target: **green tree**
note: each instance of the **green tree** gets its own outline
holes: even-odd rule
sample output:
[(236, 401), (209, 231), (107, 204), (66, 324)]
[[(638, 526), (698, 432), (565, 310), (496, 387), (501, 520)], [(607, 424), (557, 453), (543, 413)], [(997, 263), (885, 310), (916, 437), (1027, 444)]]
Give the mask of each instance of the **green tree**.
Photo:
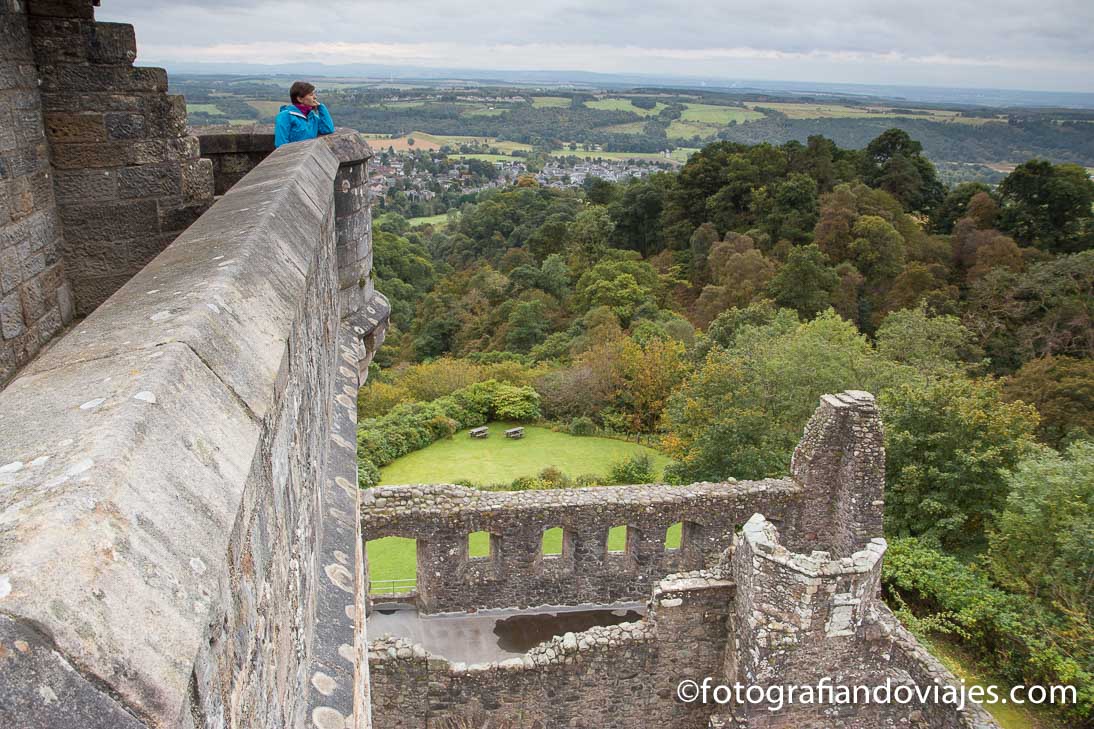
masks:
[(696, 373), (673, 394), (666, 411), (666, 450), (679, 462), (671, 469), (675, 480), (716, 480), (728, 477), (753, 478), (786, 474), (791, 454), (821, 394), (851, 389), (879, 392), (893, 383), (913, 376), (903, 367), (880, 358), (863, 335), (850, 323), (828, 311), (807, 324), (790, 324), (781, 313), (766, 325), (741, 324), (733, 335), (731, 348), (712, 347)]
[(916, 308), (894, 311), (884, 319), (876, 334), (876, 347), (879, 354), (888, 359), (908, 365), (925, 374), (934, 375), (944, 375), (962, 372), (968, 368), (968, 360), (975, 356), (976, 350), (973, 333), (964, 327), (958, 318), (952, 315), (930, 316), (925, 305), (921, 304)]
[(511, 351), (525, 353), (545, 339), (549, 331), (549, 327), (542, 302), (538, 300), (518, 301), (513, 307), (507, 320), (508, 328), (506, 335), (506, 346)]
[(990, 193), (990, 188), (982, 182), (966, 182), (958, 185), (948, 192), (941, 204), (935, 209), (931, 217), (931, 228), (933, 232), (943, 234), (951, 233), (956, 222), (967, 214), (967, 210), (970, 200), (979, 193)]
[(1048, 355), (1025, 363), (1013, 376), (1004, 379), (1004, 393), (1009, 399), (1020, 400), (1035, 406), (1040, 414), (1039, 438), (1053, 447), (1059, 448), (1075, 440), (1088, 439), (1094, 436), (1094, 359)]
[(1083, 441), (1073, 444), (1063, 455), (1046, 448), (1020, 463), (1005, 479), (1009, 495), (990, 537), (989, 560), (993, 574), (1002, 585), (1034, 596), (1048, 604), (1055, 603), (1067, 611), (1080, 614), (1088, 621), (1094, 617), (1094, 442)]
[(999, 186), (999, 193), (1002, 204), (1000, 227), (1013, 235), (1021, 244), (1032, 245), (1052, 253), (1068, 253), (1084, 250), (1094, 245), (1094, 220), (1091, 209), (1094, 202), (1094, 183), (1082, 167), (1072, 164), (1055, 164), (1042, 160), (1031, 160), (1019, 166), (1007, 176)]
[(862, 176), (868, 185), (884, 190), (899, 200), (906, 210), (929, 213), (943, 201), (945, 190), (938, 178), (933, 165), (922, 153), (922, 145), (900, 129), (893, 128), (884, 132), (867, 145), (863, 159)]
[(814, 244), (792, 248), (786, 261), (768, 285), (768, 291), (779, 305), (794, 309), (804, 318), (811, 318), (830, 306), (832, 294), (839, 284), (839, 278), (834, 269), (828, 265), (827, 256)]
[(1038, 423), (1035, 408), (1020, 402), (1005, 402), (999, 384), (992, 381), (951, 377), (922, 384), (907, 384), (882, 394), (879, 401), (886, 430), (887, 471), (886, 532), (898, 536), (920, 536), (941, 542), (947, 549), (980, 545), (1008, 497), (1008, 488), (1003, 472), (1014, 467), (1033, 447), (1032, 437)]

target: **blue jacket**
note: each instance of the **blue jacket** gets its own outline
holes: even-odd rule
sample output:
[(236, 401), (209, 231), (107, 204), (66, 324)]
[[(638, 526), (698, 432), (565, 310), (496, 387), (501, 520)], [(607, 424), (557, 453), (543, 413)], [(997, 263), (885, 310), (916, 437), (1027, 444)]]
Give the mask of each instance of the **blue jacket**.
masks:
[(295, 105), (283, 105), (276, 119), (275, 126), (275, 148), (287, 143), (313, 139), (320, 135), (329, 134), (333, 132), (335, 128), (330, 114), (325, 105), (321, 104), (305, 117)]

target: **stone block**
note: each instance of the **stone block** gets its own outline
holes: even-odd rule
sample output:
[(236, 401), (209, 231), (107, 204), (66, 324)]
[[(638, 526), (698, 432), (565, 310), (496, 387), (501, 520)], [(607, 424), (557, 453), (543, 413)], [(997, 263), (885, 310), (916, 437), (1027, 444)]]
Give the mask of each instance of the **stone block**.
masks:
[(63, 321), (55, 296), (54, 301), (39, 320), (36, 324), (38, 331), (41, 345), (44, 346), (58, 334), (63, 327)]
[(72, 113), (50, 112), (45, 114), (45, 126), (47, 137), (54, 143), (59, 144), (77, 142), (98, 142), (106, 139), (106, 132), (103, 115), (94, 113)]
[(114, 200), (118, 197), (117, 186), (117, 169), (91, 169), (89, 170), (57, 170), (54, 174), (54, 181), (55, 191), (62, 204), (76, 204), (97, 201)]
[(65, 281), (57, 290), (57, 300), (62, 322), (66, 325), (73, 320), (75, 313), (75, 303), (70, 285)]
[(11, 113), (11, 109), (0, 108), (0, 152), (6, 152), (14, 150), (17, 145), (17, 140)]
[[(154, 197), (176, 196), (182, 193), (182, 175), (176, 163), (165, 163), (118, 168), (116, 172), (118, 183), (118, 195), (119, 199)], [(147, 230), (157, 230), (157, 228), (151, 228)]]
[[(19, 252), (21, 269), (21, 275), (24, 281), (28, 281), (43, 272), (46, 268), (46, 262), (44, 253), (40, 245), (41, 241), (30, 241), (17, 247)], [(35, 245), (40, 246), (35, 249)]]
[(192, 204), (212, 201), (214, 187), (213, 170), (212, 161), (207, 159), (200, 159), (183, 163), (182, 169), (183, 189), (183, 198), (186, 203)]
[(49, 293), (44, 289), (40, 276), (26, 281), (20, 288), (20, 297), (22, 305), (24, 321), (32, 324), (39, 321), (46, 313), (49, 307)]
[(61, 216), (64, 227), (66, 240), (69, 244), (91, 241), (114, 241), (139, 237), (157, 229), (158, 221), (157, 207), (155, 201), (132, 201), (132, 202), (77, 205), (67, 205), (61, 209)]
[(27, 0), (26, 7), (28, 16), (93, 19), (93, 4), (91, 0)]
[(14, 374), (16, 370), (22, 363), (15, 360), (14, 348), (11, 342), (5, 341), (0, 336), (0, 390)]
[(117, 23), (97, 22), (89, 26), (87, 56), (90, 63), (115, 64), (132, 64), (137, 57), (137, 49), (134, 29), (132, 25)]
[(77, 280), (93, 277), (100, 277), (118, 275), (128, 271), (130, 267), (130, 261), (127, 241), (82, 241), (78, 242), (70, 241), (66, 243), (65, 265), (69, 276)]
[(176, 138), (185, 136), (187, 132), (185, 98), (180, 95), (163, 95), (158, 94), (146, 96), (143, 108), (149, 137), (157, 137)]
[(0, 295), (5, 295), (15, 291), (22, 280), (21, 271), (22, 269), (17, 250), (14, 246), (0, 251)]
[(90, 314), (133, 277), (130, 273), (114, 275), (80, 278), (74, 276), (70, 284), (75, 305), (75, 316), (86, 316)]
[(62, 64), (57, 66), (41, 68), (41, 93), (46, 94), (68, 92), (167, 92), (167, 76), (165, 71), (159, 68), (97, 65), (76, 65)]
[(128, 260), (130, 268), (139, 270), (145, 266), (171, 244), (175, 240), (175, 235), (148, 235), (127, 242), (126, 246)]
[[(60, 144), (55, 146), (52, 151), (52, 161), (55, 168), (63, 169), (113, 168), (127, 164), (139, 164), (143, 162), (134, 160), (134, 143), (120, 141), (110, 141), (112, 142)], [(162, 161), (162, 156), (143, 161), (150, 162)]]
[(26, 325), (23, 316), (22, 302), (18, 292), (14, 292), (0, 299), (0, 335), (6, 340), (13, 340), (26, 332)]
[(174, 201), (161, 201), (159, 203), (159, 216), (160, 224), (159, 229), (164, 233), (179, 233), (186, 229), (208, 210), (209, 205), (205, 203), (190, 205), (184, 205), (180, 200), (176, 205)]
[(147, 136), (145, 118), (142, 114), (122, 112), (111, 112), (106, 114), (104, 120), (107, 136), (113, 140), (142, 138)]

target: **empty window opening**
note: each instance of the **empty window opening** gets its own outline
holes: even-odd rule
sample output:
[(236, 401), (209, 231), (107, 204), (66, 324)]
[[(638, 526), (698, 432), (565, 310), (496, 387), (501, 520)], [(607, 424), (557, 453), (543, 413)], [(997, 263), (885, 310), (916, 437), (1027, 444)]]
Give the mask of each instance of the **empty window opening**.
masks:
[(369, 589), (371, 597), (379, 597), (414, 592), (416, 588), (416, 575), (419, 546), (416, 539), (399, 537), (385, 537), (366, 542), (369, 576)]
[(494, 556), (494, 539), (490, 532), (483, 531), (469, 533), (468, 540), (468, 556), (471, 558), (488, 558)]
[(677, 522), (668, 527), (666, 531), (665, 544), (665, 548), (671, 550), (678, 550), (681, 546), (683, 526), (683, 522)]
[(621, 525), (610, 528), (607, 540), (607, 551), (610, 553), (621, 553), (626, 551), (628, 546), (629, 531), (627, 525)]
[(544, 530), (542, 537), (541, 544), (542, 555), (546, 557), (558, 557), (563, 554), (564, 538), (564, 530), (560, 527), (555, 527)]

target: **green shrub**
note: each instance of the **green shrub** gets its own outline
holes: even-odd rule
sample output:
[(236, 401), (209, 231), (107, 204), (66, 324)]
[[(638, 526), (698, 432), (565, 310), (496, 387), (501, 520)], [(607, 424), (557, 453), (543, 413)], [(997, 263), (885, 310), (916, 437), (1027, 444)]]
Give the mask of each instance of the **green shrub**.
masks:
[(1094, 719), (1094, 632), (1082, 615), (1060, 613), (1029, 596), (1009, 593), (995, 586), (986, 574), (914, 538), (900, 538), (891, 540), (884, 562), (883, 582), (890, 601), (898, 606), (911, 605), (919, 613), (933, 613), (966, 638), (963, 643), (1000, 676), (1013, 683), (1074, 686), (1078, 694), (1077, 704), (1055, 707), (1074, 726), (1089, 726)]
[(611, 467), (608, 479), (610, 484), (638, 484), (651, 483), (655, 479), (651, 458), (646, 454), (642, 453), (630, 457), (624, 460), (617, 462)]
[(492, 381), (483, 384), (494, 384), (494, 390), (492, 408), (497, 418), (504, 420), (527, 421), (536, 419), (540, 417), (539, 401), (539, 394), (531, 387), (524, 386), (520, 387), (502, 384)]
[(572, 419), (568, 430), (571, 435), (578, 436), (591, 436), (596, 434), (596, 426), (593, 420), (588, 417), (583, 416)]
[(379, 483), (380, 477), (380, 471), (378, 467), (369, 460), (361, 459), (358, 471), (358, 480), (360, 488), (370, 488)]

